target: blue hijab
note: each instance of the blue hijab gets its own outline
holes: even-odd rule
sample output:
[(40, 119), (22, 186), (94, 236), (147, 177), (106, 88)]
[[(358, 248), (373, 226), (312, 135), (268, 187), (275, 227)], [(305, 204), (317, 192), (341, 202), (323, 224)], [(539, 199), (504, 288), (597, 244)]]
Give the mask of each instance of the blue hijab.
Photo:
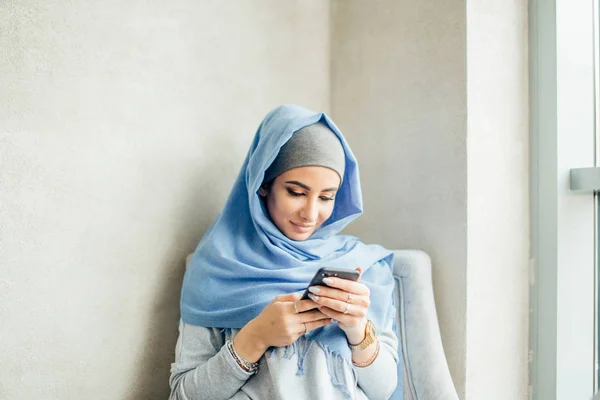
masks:
[[(392, 273), (393, 253), (377, 245), (365, 245), (355, 237), (336, 234), (362, 213), (362, 199), (357, 162), (341, 132), (326, 114), (314, 112), (295, 105), (283, 105), (270, 112), (260, 124), (243, 165), (223, 210), (199, 243), (186, 271), (181, 296), (181, 318), (186, 323), (203, 327), (241, 328), (260, 313), (276, 296), (304, 290), (317, 270), (322, 266), (351, 269), (362, 268), (361, 282), (369, 287), (371, 294), (371, 305), (367, 317), (381, 330), (393, 316), (394, 308), (392, 303), (393, 283)], [(342, 184), (337, 193), (333, 213), (306, 241), (296, 241), (288, 238), (273, 224), (257, 192), (263, 181), (264, 174), (282, 147), (297, 130), (320, 121), (324, 122), (339, 138), (346, 154), (346, 166)], [(335, 323), (303, 335), (308, 342), (315, 342), (331, 357), (350, 362), (351, 355), (344, 333)], [(299, 350), (299, 373), (302, 373), (302, 355)]]

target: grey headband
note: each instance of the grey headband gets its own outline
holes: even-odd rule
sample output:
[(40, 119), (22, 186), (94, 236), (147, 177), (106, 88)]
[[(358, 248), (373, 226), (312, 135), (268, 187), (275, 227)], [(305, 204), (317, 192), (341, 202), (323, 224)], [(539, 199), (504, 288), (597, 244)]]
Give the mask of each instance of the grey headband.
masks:
[(329, 127), (321, 122), (307, 126), (295, 132), (289, 140), (281, 147), (279, 152), (274, 161), (265, 172), (264, 182), (270, 181), (285, 172), (294, 168), (306, 166), (320, 166), (329, 168), (337, 172), (340, 177), (340, 185), (343, 180), (345, 168), (345, 153), (342, 145), (339, 139), (335, 133), (331, 131)]

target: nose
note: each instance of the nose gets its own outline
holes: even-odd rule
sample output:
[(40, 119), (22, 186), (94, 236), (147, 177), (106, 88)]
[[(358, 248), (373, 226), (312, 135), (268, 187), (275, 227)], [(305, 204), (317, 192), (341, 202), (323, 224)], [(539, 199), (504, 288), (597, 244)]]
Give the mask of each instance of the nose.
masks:
[(300, 216), (304, 221), (312, 223), (317, 221), (318, 215), (318, 202), (313, 200), (307, 200), (300, 212)]

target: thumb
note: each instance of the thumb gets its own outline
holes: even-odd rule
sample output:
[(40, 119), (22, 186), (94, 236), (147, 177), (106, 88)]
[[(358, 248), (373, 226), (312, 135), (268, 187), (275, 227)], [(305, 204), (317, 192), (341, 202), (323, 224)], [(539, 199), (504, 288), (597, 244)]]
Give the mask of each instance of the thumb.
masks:
[(359, 282), (362, 275), (362, 271), (360, 267), (357, 267), (355, 270), (359, 272), (359, 277), (356, 282)]

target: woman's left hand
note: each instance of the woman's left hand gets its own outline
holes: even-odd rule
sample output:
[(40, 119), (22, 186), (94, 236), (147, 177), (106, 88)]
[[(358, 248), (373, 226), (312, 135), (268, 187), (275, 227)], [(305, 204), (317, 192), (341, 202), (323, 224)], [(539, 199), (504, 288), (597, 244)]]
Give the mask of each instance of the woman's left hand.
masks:
[(314, 286), (309, 288), (311, 299), (318, 304), (319, 311), (338, 322), (338, 326), (345, 332), (349, 343), (354, 344), (360, 343), (365, 337), (366, 316), (370, 305), (370, 291), (367, 286), (361, 283), (339, 278), (324, 278), (323, 281), (327, 286)]

